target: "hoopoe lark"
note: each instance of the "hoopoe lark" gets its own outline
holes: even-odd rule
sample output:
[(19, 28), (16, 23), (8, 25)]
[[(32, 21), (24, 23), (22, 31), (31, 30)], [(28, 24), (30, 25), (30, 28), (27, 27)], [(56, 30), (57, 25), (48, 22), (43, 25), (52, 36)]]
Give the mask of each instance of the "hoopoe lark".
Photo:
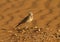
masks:
[(26, 22), (28, 23), (32, 22), (33, 18), (33, 13), (31, 12), (30, 11), (28, 16), (27, 16), (19, 23), (18, 24), (16, 27), (17, 27), (22, 24)]

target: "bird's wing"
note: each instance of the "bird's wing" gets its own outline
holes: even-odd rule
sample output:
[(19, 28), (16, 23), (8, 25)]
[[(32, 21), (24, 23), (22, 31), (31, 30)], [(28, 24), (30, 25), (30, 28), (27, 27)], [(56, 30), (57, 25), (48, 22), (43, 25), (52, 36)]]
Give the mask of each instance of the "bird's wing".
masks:
[(29, 18), (29, 15), (26, 17), (20, 22), (18, 24), (16, 27), (17, 27), (21, 24), (25, 23)]

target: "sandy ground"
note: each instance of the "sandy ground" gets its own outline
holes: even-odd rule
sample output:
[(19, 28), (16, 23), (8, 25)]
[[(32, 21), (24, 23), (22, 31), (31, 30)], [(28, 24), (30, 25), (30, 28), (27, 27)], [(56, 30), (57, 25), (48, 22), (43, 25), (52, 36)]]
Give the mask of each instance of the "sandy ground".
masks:
[[(0, 0), (0, 42), (60, 42), (60, 0)], [(28, 13), (31, 12), (33, 13), (33, 18), (32, 22), (26, 23), (28, 22), (26, 22), (22, 24), (17, 27), (16, 27), (18, 24), (20, 22), (26, 17), (30, 14)]]

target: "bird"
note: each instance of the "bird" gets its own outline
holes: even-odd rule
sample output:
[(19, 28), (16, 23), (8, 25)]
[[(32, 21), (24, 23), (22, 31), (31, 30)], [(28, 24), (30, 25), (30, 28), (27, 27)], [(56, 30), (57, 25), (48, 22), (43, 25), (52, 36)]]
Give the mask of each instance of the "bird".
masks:
[(29, 12), (28, 16), (25, 17), (22, 21), (18, 23), (16, 27), (17, 27), (22, 24), (25, 23), (27, 23), (32, 22), (33, 18), (33, 13), (31, 12)]

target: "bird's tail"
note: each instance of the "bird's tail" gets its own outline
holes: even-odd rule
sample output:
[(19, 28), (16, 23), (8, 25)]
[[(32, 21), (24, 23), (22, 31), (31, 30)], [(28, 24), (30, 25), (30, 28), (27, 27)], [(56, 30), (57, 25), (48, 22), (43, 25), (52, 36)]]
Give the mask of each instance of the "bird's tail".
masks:
[(15, 26), (17, 27), (22, 24), (20, 23)]

